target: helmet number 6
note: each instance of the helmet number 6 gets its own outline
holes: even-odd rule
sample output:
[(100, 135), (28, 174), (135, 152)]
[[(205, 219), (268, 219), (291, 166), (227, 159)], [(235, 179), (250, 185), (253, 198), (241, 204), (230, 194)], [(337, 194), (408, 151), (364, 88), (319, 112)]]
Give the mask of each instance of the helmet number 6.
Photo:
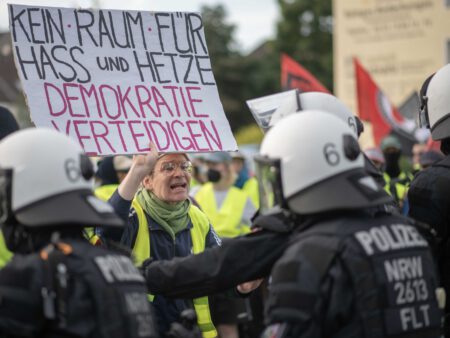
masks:
[(340, 160), (340, 156), (336, 148), (335, 144), (331, 143), (326, 143), (323, 149), (323, 153), (327, 162), (330, 166), (335, 166), (339, 164)]

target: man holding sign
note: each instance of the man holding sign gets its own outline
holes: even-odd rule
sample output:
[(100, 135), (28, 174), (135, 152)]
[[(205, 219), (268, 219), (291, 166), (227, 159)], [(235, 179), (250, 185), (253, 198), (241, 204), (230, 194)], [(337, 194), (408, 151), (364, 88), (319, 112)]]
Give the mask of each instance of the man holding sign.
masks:
[[(132, 249), (139, 263), (147, 258), (164, 259), (196, 253), (220, 243), (205, 215), (188, 201), (191, 165), (185, 152), (235, 151), (237, 147), (221, 104), (211, 68), (203, 30), (202, 17), (196, 13), (179, 13), (73, 9), (15, 5), (9, 5), (10, 25), (16, 64), (33, 121), (37, 126), (53, 128), (74, 138), (89, 155), (103, 156), (110, 155), (148, 153), (136, 157), (130, 172), (110, 202), (129, 224), (121, 240)], [(207, 297), (189, 301), (178, 300), (170, 301), (157, 296), (152, 298), (156, 307), (161, 331), (166, 332), (169, 324), (179, 319), (180, 312), (193, 303), (204, 337), (213, 337), (217, 335), (210, 319)], [(156, 151), (179, 153), (158, 156)], [(142, 181), (144, 188), (134, 197)], [(149, 139), (153, 142), (149, 149)]]
[[(151, 151), (145, 155), (139, 155), (134, 157), (132, 166), (127, 175), (111, 198), (110, 203), (121, 217), (127, 221), (127, 226), (122, 236), (121, 242), (132, 249), (137, 264), (141, 265), (146, 259), (165, 260), (200, 253), (206, 248), (220, 245), (221, 241), (213, 229), (204, 213), (190, 202), (188, 194), (191, 177), (192, 165), (185, 153), (158, 155), (155, 146), (151, 144)], [(182, 311), (188, 308), (195, 308), (199, 325), (204, 337), (216, 337), (217, 333), (211, 320), (208, 303), (208, 297), (203, 297), (192, 300), (178, 299), (170, 299), (157, 295), (149, 297), (154, 304), (160, 332), (162, 336), (169, 328), (171, 323), (178, 321)], [(115, 236), (105, 229), (103, 236)], [(143, 187), (139, 189), (141, 182)]]

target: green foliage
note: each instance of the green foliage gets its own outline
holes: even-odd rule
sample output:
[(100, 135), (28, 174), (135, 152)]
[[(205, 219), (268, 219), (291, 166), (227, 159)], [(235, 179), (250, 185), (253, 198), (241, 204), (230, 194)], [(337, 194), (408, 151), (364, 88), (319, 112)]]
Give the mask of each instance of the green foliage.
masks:
[(235, 132), (248, 125), (253, 124), (254, 120), (244, 101), (254, 98), (275, 93), (280, 91), (280, 53), (284, 52), (299, 62), (323, 83), (328, 89), (332, 90), (332, 31), (331, 0), (278, 0), (281, 13), (277, 28), (277, 39), (273, 41), (267, 41), (248, 55), (244, 55), (239, 51), (235, 41), (235, 26), (227, 21), (227, 13), (223, 5), (205, 6), (201, 9), (206, 38), (214, 74), (223, 106), (232, 129)]
[(254, 123), (254, 119), (247, 107), (246, 100), (280, 91), (279, 53), (274, 49), (274, 42), (265, 43), (260, 54), (244, 56), (238, 51), (234, 37), (235, 31), (235, 26), (227, 22), (227, 14), (225, 8), (221, 5), (214, 6), (203, 6), (201, 10), (207, 43), (213, 70), (219, 93), (224, 109), (233, 131), (236, 131), (244, 126)]
[(246, 109), (243, 89), (245, 76), (243, 76), (245, 65), (244, 67), (243, 57), (237, 50), (234, 38), (235, 26), (226, 22), (226, 13), (225, 8), (221, 5), (214, 6), (203, 6), (201, 10), (204, 24), (205, 34), (213, 70), (220, 97), (226, 114), (232, 129), (235, 130), (241, 126), (252, 122), (252, 116)]
[(257, 125), (256, 123), (252, 123), (239, 129), (235, 134), (235, 137), (238, 144), (260, 144), (263, 138), (263, 134), (261, 130)]
[(287, 54), (300, 63), (322, 82), (329, 90), (332, 90), (332, 65), (332, 21), (331, 0), (309, 1), (311, 0), (278, 0), (281, 13), (281, 18), (277, 26), (277, 40), (278, 50)]

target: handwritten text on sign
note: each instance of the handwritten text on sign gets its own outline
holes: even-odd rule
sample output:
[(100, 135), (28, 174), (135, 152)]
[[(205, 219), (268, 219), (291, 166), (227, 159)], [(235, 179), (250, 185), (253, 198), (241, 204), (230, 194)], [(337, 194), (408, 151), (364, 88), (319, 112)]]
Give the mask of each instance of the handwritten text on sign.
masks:
[(100, 10), (91, 10), (10, 5), (9, 9), (11, 30), (16, 62), (33, 120), (37, 126), (54, 128), (76, 139), (88, 153), (102, 155), (147, 152), (150, 138), (161, 151), (204, 152), (220, 150), (237, 150), (236, 144), (220, 102), (211, 67), (200, 14), (194, 13), (179, 13)]

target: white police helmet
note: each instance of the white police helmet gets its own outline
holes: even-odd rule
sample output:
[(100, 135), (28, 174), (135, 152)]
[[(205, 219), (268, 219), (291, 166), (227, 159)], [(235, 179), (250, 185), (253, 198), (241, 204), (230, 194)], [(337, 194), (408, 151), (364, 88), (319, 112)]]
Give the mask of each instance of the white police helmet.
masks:
[(431, 135), (434, 140), (440, 140), (450, 137), (450, 64), (447, 64), (427, 79), (424, 83), (420, 92), (421, 108), (419, 117), (422, 126), (431, 129)]
[(0, 222), (6, 222), (10, 217), (14, 217), (21, 224), (27, 226), (47, 226), (70, 225), (90, 226), (94, 225), (120, 226), (124, 223), (115, 215), (111, 206), (93, 196), (89, 180), (93, 174), (92, 164), (79, 145), (64, 134), (45, 128), (30, 128), (11, 134), (0, 142)]
[[(343, 102), (333, 95), (321, 92), (306, 92), (297, 94), (298, 96), (298, 103), (300, 106), (300, 112), (304, 110), (321, 110), (332, 114), (344, 121), (354, 132), (357, 137), (363, 132), (364, 128), (362, 123), (350, 110)], [(287, 102), (274, 112), (270, 124), (272, 126), (279, 122), (284, 117), (296, 111), (292, 109), (292, 102), (285, 101)]]
[(255, 157), (260, 188), (260, 200), (263, 213), (275, 205), (287, 208), (299, 214), (309, 214), (340, 209), (351, 209), (362, 208), (381, 204), (391, 201), (390, 197), (384, 191), (364, 169), (364, 161), (357, 141), (354, 134), (342, 120), (324, 111), (311, 110), (298, 114), (292, 114), (286, 117), (269, 130), (262, 143), (259, 156)]

